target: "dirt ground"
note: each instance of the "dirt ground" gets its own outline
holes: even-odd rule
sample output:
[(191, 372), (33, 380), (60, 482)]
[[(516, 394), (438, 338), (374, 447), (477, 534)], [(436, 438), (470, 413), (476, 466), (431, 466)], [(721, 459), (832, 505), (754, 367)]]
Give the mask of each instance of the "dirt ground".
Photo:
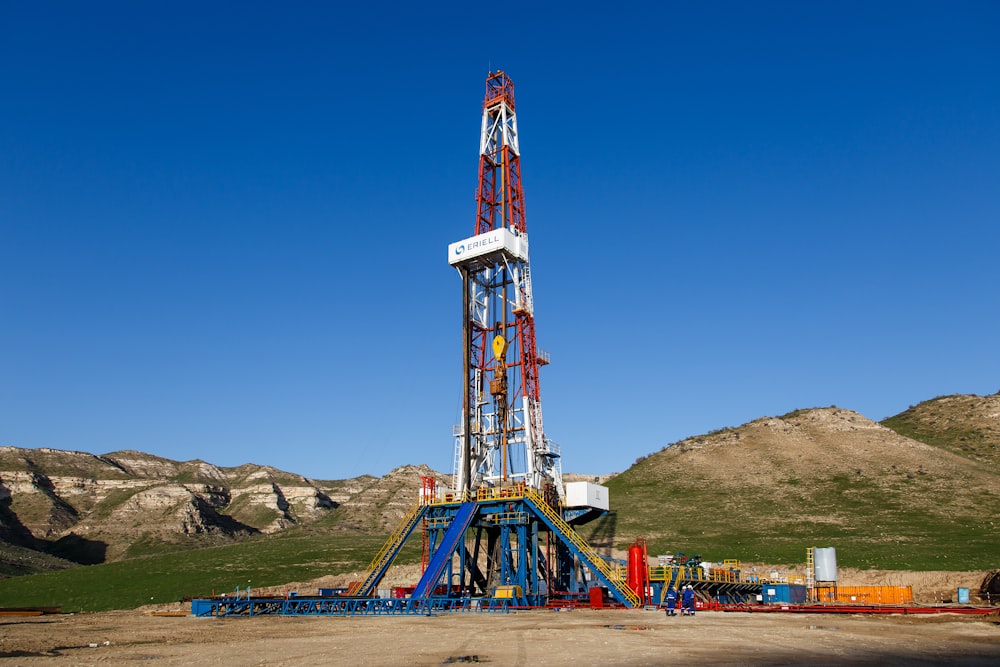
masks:
[(151, 616), (135, 611), (25, 617), (0, 617), (0, 656), (4, 665), (118, 665), (135, 663), (165, 665), (429, 665), (483, 663), (509, 666), (616, 665), (721, 665), (770, 667), (780, 665), (880, 665), (891, 664), (992, 666), (1000, 664), (1000, 618), (946, 614), (931, 616), (880, 616), (721, 612), (700, 612), (696, 617), (667, 617), (661, 612), (634, 610), (525, 611), (508, 614), (453, 614), (430, 617), (324, 618), (310, 617), (266, 617), (225, 619)]

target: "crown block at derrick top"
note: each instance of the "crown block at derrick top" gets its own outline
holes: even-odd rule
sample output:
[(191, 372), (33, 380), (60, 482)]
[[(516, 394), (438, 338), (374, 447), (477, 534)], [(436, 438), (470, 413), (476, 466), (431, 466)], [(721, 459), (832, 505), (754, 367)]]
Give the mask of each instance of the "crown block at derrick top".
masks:
[(448, 247), (448, 260), (450, 265), (459, 265), (476, 258), (502, 253), (515, 260), (522, 261), (528, 261), (528, 244), (527, 235), (516, 233), (507, 228), (501, 228), (452, 243)]

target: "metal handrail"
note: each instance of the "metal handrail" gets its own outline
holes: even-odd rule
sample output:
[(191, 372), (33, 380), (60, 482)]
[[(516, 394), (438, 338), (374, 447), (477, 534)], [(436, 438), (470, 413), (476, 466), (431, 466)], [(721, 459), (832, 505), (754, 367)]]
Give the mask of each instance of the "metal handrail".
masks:
[(560, 530), (564, 537), (572, 543), (586, 559), (591, 567), (597, 569), (633, 607), (641, 607), (641, 601), (634, 591), (627, 585), (627, 581), (623, 580), (618, 572), (605, 562), (600, 557), (587, 542), (583, 540), (569, 524), (565, 522), (559, 514), (547, 504), (541, 494), (536, 489), (525, 487), (525, 496)]
[(408, 536), (422, 511), (422, 506), (419, 501), (407, 514), (403, 521), (397, 528), (370, 563), (365, 577), (360, 585), (349, 587), (348, 593), (354, 595), (361, 591), (371, 587), (371, 581), (377, 574), (386, 559), (401, 543)]

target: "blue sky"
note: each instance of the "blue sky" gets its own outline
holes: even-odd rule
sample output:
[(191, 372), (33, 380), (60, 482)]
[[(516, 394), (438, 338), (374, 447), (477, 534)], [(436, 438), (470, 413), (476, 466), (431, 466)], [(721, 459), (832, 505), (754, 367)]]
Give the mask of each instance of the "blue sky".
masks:
[(935, 395), (1000, 391), (996, 258), (1000, 233), (1000, 8), (991, 2), (734, 2), (430, 4), (34, 2), (5, 4), (0, 16), (0, 444), (105, 453), (124, 448), (230, 466), (252, 461), (319, 478), (343, 478), (421, 462), (450, 474), (461, 393), (460, 282), (446, 261), (446, 245), (473, 233), (481, 105), (486, 73), (501, 67), (515, 80), (539, 345), (553, 357), (540, 377), (547, 434), (562, 446), (566, 472), (613, 472), (677, 439), (804, 407), (837, 405), (879, 420)]

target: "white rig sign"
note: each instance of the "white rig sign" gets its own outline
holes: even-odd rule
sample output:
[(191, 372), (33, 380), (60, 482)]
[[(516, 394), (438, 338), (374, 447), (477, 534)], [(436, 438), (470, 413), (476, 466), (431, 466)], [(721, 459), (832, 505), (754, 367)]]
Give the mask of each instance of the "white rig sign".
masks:
[(525, 235), (516, 234), (507, 228), (501, 228), (449, 244), (448, 249), (448, 260), (451, 265), (461, 264), (470, 259), (494, 253), (501, 252), (517, 260), (528, 261), (528, 241)]

